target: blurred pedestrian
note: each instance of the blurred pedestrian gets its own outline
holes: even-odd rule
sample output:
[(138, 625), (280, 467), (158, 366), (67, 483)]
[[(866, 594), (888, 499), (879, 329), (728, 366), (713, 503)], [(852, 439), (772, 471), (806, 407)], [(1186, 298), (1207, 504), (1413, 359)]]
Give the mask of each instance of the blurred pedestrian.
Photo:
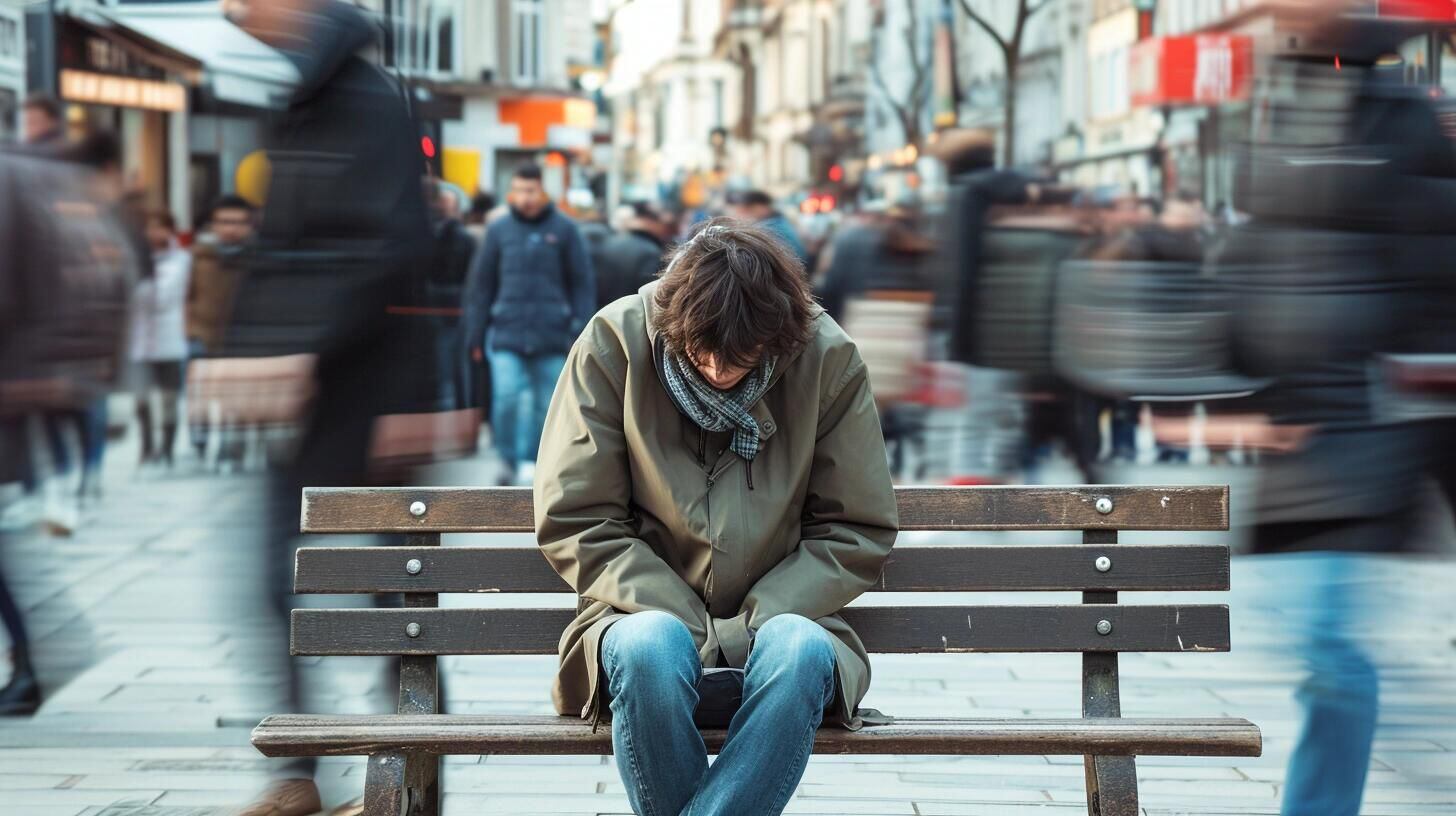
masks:
[(227, 194), (219, 198), (213, 206), (206, 229), (194, 242), (191, 249), (192, 258), (186, 305), (186, 330), (191, 356), (201, 356), (221, 349), (236, 290), (245, 271), (256, 228), (256, 215), (254, 205), (236, 194)]
[(470, 200), (469, 208), (463, 219), (466, 230), (478, 245), (483, 242), (488, 220), (491, 214), (497, 207), (497, 197), (489, 191), (480, 190)]
[(466, 347), (472, 361), (488, 357), (492, 380), (491, 426), (494, 444), (504, 466), (502, 483), (531, 484), (547, 406), (571, 344), (595, 311), (596, 283), (585, 243), (573, 222), (557, 211), (544, 190), (540, 167), (527, 163), (514, 172), (508, 197), (510, 215), (492, 224), (473, 265), (465, 296)]
[(1302, 11), (1310, 35), (1299, 38), (1300, 52), (1272, 63), (1269, 86), (1284, 89), (1269, 105), (1240, 208), (1251, 220), (1231, 230), (1216, 271), (1237, 289), (1236, 357), (1249, 375), (1274, 380), (1258, 400), (1276, 424), (1310, 430), (1302, 448), (1260, 461), (1252, 549), (1282, 558), (1283, 587), (1303, 600), (1291, 625), (1301, 636), (1309, 675), (1295, 694), (1305, 714), (1285, 778), (1283, 816), (1354, 816), (1359, 813), (1378, 720), (1379, 678), (1375, 663), (1353, 632), (1375, 625), (1361, 553), (1402, 553), (1412, 548), (1412, 524), (1424, 465), (1433, 454), (1430, 429), (1417, 423), (1393, 424), (1379, 420), (1371, 404), (1371, 372), (1376, 355), (1395, 347), (1411, 326), (1406, 306), (1431, 258), (1431, 240), (1444, 241), (1456, 219), (1456, 160), (1425, 89), (1404, 86), (1398, 48), (1409, 33), (1390, 22), (1337, 17), (1336, 10), (1312, 5)]
[[(709, 223), (677, 252), (661, 280), (599, 312), (574, 346), (551, 409), (535, 491), (537, 537), (544, 555), (582, 598), (561, 642), (561, 661), (551, 693), (558, 714), (594, 720), (610, 711), (613, 750), (635, 813), (780, 814), (802, 776), (819, 725), (859, 728), (868, 714), (857, 708), (871, 681), (865, 648), (837, 613), (876, 580), (897, 533), (895, 500), (866, 371), (853, 342), (814, 304), (799, 259), (765, 229), (723, 218)], [(698, 726), (728, 729), (725, 743), (711, 766)]]
[[(120, 364), (117, 352), (123, 338), (127, 300), (135, 270), (125, 249), (126, 240), (107, 203), (102, 173), (52, 153), (0, 156), (0, 208), (7, 216), (0, 224), (0, 485), (36, 473), (27, 425), (31, 416), (83, 412), (116, 385)], [(8, 559), (0, 557), (0, 616), (10, 643), (11, 674), (0, 694), (0, 716), (29, 715), (39, 707), (42, 694), (32, 665), (26, 628), (3, 568)], [(87, 159), (106, 158), (115, 154), (88, 150)], [(0, 530), (0, 548), (6, 532)]]
[(22, 142), (29, 147), (47, 149), (59, 149), (64, 147), (67, 141), (66, 125), (63, 106), (56, 98), (47, 94), (39, 93), (28, 96), (22, 105)]
[(449, 211), (454, 196), (435, 180), (426, 180), (426, 201), (430, 204), (431, 252), (426, 264), (428, 287), (427, 304), (437, 312), (431, 319), (435, 343), (434, 351), (438, 369), (440, 407), (448, 411), (474, 405), (472, 381), (465, 375), (469, 369), (468, 361), (462, 358), (461, 314), (465, 285), (478, 243), (458, 217)]
[[(255, 209), (249, 201), (235, 194), (228, 194), (219, 198), (212, 208), (206, 229), (193, 243), (186, 307), (186, 326), (189, 360), (220, 352), (231, 313), (235, 295), (249, 262), (256, 225)], [(194, 404), (189, 398), (188, 410), (191, 418), (189, 436), (199, 458), (204, 457), (212, 431), (216, 430), (223, 438), (217, 449), (219, 462), (229, 462), (241, 457), (240, 446), (235, 434), (223, 428), (212, 428), (208, 404)]]
[(737, 219), (764, 227), (781, 240), (792, 250), (799, 259), (801, 264), (807, 269), (809, 260), (805, 246), (792, 222), (781, 212), (775, 208), (772, 197), (762, 190), (748, 190), (731, 193), (728, 198), (730, 212)]
[[(146, 236), (152, 249), (153, 274), (137, 283), (132, 306), (130, 349), (131, 361), (137, 365), (136, 410), (141, 436), (140, 465), (162, 464), (170, 469), (179, 419), (179, 403), (188, 348), (186, 334), (186, 306), (192, 258), (178, 243), (174, 217), (164, 210), (155, 210), (147, 215)], [(159, 424), (154, 420), (153, 401), (157, 402)]]
[(921, 365), (929, 358), (931, 312), (934, 296), (934, 265), (936, 245), (927, 234), (918, 202), (906, 199), (867, 223), (851, 223), (842, 227), (829, 249), (828, 266), (816, 289), (824, 308), (856, 342), (864, 358), (879, 409), (882, 429), (891, 455), (891, 473), (898, 478), (907, 475), (908, 451), (921, 448), (925, 412), (909, 401), (914, 394)]
[(664, 255), (668, 247), (669, 227), (661, 213), (648, 202), (636, 202), (629, 207), (619, 229), (605, 240), (592, 255), (596, 283), (598, 307), (604, 307), (617, 299), (635, 294), (640, 288), (653, 280), (661, 269)]
[[(378, 44), (379, 28), (363, 11), (341, 0), (224, 0), (224, 13), (247, 32), (283, 53), (296, 67), (300, 78), (267, 141), (272, 175), (255, 242), (254, 258), (239, 290), (222, 354), (260, 358), (257, 363), (280, 368), (295, 385), (279, 399), (294, 410), (298, 436), (290, 455), (275, 463), (270, 486), (267, 593), (285, 619), (293, 604), (291, 573), (298, 542), (301, 491), (304, 486), (356, 486), (366, 483), (371, 439), (376, 418), (391, 410), (402, 379), (407, 379), (397, 321), (386, 319), (391, 306), (410, 302), (411, 282), (429, 252), (429, 219), (420, 182), (426, 170), (419, 148), (420, 129), (409, 113), (406, 91), (367, 57)], [(306, 816), (321, 808), (311, 757), (273, 766), (274, 782), (238, 816)], [(286, 660), (290, 712), (300, 709), (303, 682), (292, 660)], [(313, 360), (310, 366), (293, 366), (298, 360)]]

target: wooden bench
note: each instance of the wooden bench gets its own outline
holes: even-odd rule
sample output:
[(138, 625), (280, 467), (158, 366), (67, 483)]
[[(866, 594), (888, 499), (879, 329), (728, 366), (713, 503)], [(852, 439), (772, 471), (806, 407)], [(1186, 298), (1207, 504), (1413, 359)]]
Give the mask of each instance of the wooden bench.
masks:
[[(1082, 652), (1082, 716), (1060, 719), (906, 718), (854, 732), (832, 727), (819, 730), (814, 751), (840, 754), (1083, 755), (1090, 814), (1129, 816), (1138, 813), (1135, 755), (1259, 756), (1261, 732), (1246, 719), (1120, 719), (1118, 652), (1227, 652), (1231, 643), (1226, 605), (1117, 605), (1119, 591), (1228, 590), (1230, 549), (1224, 544), (1118, 544), (1117, 530), (1227, 530), (1227, 487), (1093, 487), (910, 487), (896, 489), (902, 531), (1081, 530), (1081, 544), (896, 547), (874, 592), (1080, 591), (1081, 605), (857, 606), (843, 611), (872, 653)], [(404, 609), (299, 609), (292, 612), (291, 655), (398, 655), (402, 661), (397, 715), (268, 716), (252, 733), (253, 744), (267, 756), (367, 755), (365, 811), (370, 816), (439, 813), (438, 771), (440, 755), (611, 754), (611, 733), (573, 717), (440, 715), (437, 655), (553, 654), (574, 609), (439, 609), (439, 593), (534, 593), (571, 591), (534, 548), (438, 547), (442, 532), (520, 533), (533, 530), (531, 491), (511, 488), (403, 488), (399, 489), (307, 489), (301, 527), (307, 533), (404, 533), (407, 547), (301, 548), (297, 555), (295, 588), (298, 593), (404, 593)], [(724, 731), (704, 730), (711, 751), (722, 745)]]

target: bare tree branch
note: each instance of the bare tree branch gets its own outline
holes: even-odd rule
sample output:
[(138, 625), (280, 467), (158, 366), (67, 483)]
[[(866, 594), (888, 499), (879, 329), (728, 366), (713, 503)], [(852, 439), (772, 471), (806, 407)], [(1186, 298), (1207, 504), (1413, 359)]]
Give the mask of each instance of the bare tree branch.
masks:
[(913, 0), (905, 0), (905, 8), (909, 21), (904, 33), (908, 51), (913, 69), (909, 93), (909, 101), (913, 110), (917, 115), (923, 108), (924, 86), (930, 70), (919, 52), (919, 31), (918, 16), (913, 5)]
[(870, 74), (875, 83), (899, 120), (906, 139), (910, 140), (913, 136), (911, 129), (911, 115), (891, 91), (884, 80), (879, 63), (878, 48), (872, 57), (870, 64)]
[[(1007, 41), (988, 21), (971, 6), (970, 0), (959, 0), (960, 5), (969, 19), (980, 27), (996, 44), (1003, 52), (1009, 54), (1010, 47)], [(1043, 0), (1043, 6), (1051, 0)]]
[(1024, 18), (1028, 19), (1052, 4), (1053, 0), (1042, 0), (1039, 3), (1026, 9), (1024, 13)]

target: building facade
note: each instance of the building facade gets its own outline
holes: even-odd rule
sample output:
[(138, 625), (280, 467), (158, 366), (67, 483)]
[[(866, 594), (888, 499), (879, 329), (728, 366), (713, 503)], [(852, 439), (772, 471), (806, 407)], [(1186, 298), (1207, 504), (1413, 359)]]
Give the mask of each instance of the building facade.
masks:
[(25, 15), (18, 0), (4, 0), (0, 5), (0, 143), (8, 142), (17, 138), (19, 125), (20, 105), (26, 92), (26, 60)]
[(590, 0), (367, 0), (364, 5), (382, 16), (386, 31), (381, 62), (409, 81), (430, 145), (426, 150), (439, 174), (469, 195), (481, 191), (503, 192), (514, 169), (525, 161), (544, 165), (548, 190), (560, 200), (586, 185), (596, 108), (580, 89), (580, 74), (597, 62)]

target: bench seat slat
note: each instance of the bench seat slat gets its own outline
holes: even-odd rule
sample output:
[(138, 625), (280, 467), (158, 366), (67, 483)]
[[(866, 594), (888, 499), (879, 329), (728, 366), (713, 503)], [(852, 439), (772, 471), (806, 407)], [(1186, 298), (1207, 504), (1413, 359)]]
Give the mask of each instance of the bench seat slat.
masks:
[[(901, 530), (965, 531), (976, 530), (1074, 530), (1097, 529), (1181, 531), (1188, 530), (1219, 531), (1228, 529), (1228, 489), (1224, 486), (1098, 486), (897, 487), (896, 491)], [(301, 530), (306, 533), (532, 532), (534, 528), (532, 496), (530, 488), (304, 488)], [(1112, 511), (1103, 515), (1094, 507), (1098, 498), (1112, 499)], [(418, 517), (410, 513), (410, 506), (417, 501), (423, 503), (426, 511)]]
[[(916, 592), (1031, 591), (1227, 590), (1229, 586), (1229, 550), (1225, 544), (1149, 545), (1122, 544), (1113, 545), (902, 547), (893, 550), (880, 581), (870, 591)], [(299, 594), (400, 592), (429, 593), (542, 593), (571, 591), (535, 548), (439, 547), (307, 547), (298, 549), (295, 590)], [(1113, 566), (1101, 573), (1094, 566), (1098, 556), (1108, 556)], [(421, 562), (420, 572), (411, 575), (404, 566), (412, 559)]]
[[(1244, 719), (921, 719), (911, 718), (854, 732), (829, 726), (818, 731), (814, 751), (821, 754), (1029, 755), (1085, 755), (1260, 756), (1262, 748), (1260, 731)], [(604, 755), (612, 753), (610, 728), (592, 731), (590, 724), (576, 718), (547, 715), (480, 716), (476, 715), (279, 715), (266, 718), (252, 733), (253, 744), (263, 754), (272, 757), (362, 755), (409, 748), (440, 755)], [(710, 728), (702, 732), (710, 751), (718, 751), (726, 732)]]
[[(850, 607), (842, 613), (873, 653), (1009, 652), (1126, 652), (1227, 651), (1230, 646), (1228, 608), (1224, 605), (1083, 605), (1031, 606), (956, 605), (912, 607)], [(292, 655), (450, 655), (555, 654), (561, 632), (575, 616), (569, 609), (297, 609), (292, 612)], [(1113, 625), (1108, 635), (1098, 634), (1097, 624), (1104, 619)], [(408, 623), (420, 624), (416, 638), (406, 635)]]

